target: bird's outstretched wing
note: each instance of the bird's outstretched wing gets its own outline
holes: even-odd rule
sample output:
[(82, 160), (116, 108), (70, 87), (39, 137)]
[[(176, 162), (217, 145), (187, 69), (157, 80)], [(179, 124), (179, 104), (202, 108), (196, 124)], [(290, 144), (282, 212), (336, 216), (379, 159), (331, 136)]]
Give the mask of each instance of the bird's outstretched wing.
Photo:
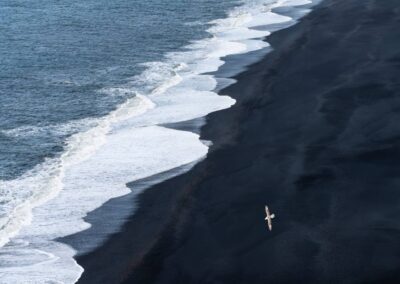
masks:
[(268, 206), (265, 206), (265, 211), (268, 217), (270, 214)]
[(268, 219), (268, 227), (271, 232), (272, 230), (272, 224), (271, 219)]

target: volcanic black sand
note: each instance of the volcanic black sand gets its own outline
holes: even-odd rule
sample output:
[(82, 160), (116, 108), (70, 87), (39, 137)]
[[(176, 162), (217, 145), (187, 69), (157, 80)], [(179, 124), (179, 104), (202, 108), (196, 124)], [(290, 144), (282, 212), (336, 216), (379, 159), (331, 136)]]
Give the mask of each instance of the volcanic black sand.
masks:
[[(80, 283), (249, 283), (400, 283), (400, 2), (396, 0), (326, 0), (298, 24), (268, 37), (275, 50), (238, 77), (238, 83), (221, 92), (237, 99), (237, 104), (230, 109), (209, 115), (201, 137), (215, 142), (208, 157), (187, 173), (152, 187), (139, 197), (140, 209), (119, 233), (110, 238), (102, 248), (77, 259), (85, 270)], [(276, 215), (272, 232), (268, 232), (264, 218), (265, 203)]]

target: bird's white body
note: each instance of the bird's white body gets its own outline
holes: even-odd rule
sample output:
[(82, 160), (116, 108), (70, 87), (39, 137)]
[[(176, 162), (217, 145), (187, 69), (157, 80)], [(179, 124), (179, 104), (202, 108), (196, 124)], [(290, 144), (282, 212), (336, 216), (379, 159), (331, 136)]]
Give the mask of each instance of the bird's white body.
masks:
[(269, 210), (268, 206), (265, 206), (265, 210), (266, 214), (265, 220), (267, 221), (269, 230), (272, 231), (272, 219), (275, 218), (275, 214), (271, 214)]

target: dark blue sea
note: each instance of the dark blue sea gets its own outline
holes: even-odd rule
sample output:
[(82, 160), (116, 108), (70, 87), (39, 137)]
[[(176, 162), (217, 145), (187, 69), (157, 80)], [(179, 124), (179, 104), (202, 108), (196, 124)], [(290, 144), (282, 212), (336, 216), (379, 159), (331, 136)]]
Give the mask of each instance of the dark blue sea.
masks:
[(238, 1), (205, 1), (201, 0), (181, 1), (90, 1), (25, 1), (3, 0), (0, 5), (0, 149), (0, 179), (13, 179), (40, 163), (47, 157), (53, 157), (63, 151), (64, 139), (74, 131), (49, 131), (48, 127), (67, 123), (90, 117), (99, 117), (107, 114), (131, 94), (111, 95), (100, 90), (129, 83), (132, 78), (145, 70), (141, 63), (161, 61), (167, 52), (179, 50), (190, 41), (207, 37), (206, 29), (208, 21), (226, 16), (226, 11), (235, 5)]

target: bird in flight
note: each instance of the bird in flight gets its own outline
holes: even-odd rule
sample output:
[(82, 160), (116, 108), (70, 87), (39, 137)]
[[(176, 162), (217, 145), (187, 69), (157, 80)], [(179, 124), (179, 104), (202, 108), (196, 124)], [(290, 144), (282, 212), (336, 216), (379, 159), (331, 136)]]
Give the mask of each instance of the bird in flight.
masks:
[(265, 210), (266, 214), (265, 220), (267, 221), (269, 230), (272, 231), (272, 219), (275, 218), (275, 214), (271, 214), (269, 210), (268, 206), (265, 206)]

